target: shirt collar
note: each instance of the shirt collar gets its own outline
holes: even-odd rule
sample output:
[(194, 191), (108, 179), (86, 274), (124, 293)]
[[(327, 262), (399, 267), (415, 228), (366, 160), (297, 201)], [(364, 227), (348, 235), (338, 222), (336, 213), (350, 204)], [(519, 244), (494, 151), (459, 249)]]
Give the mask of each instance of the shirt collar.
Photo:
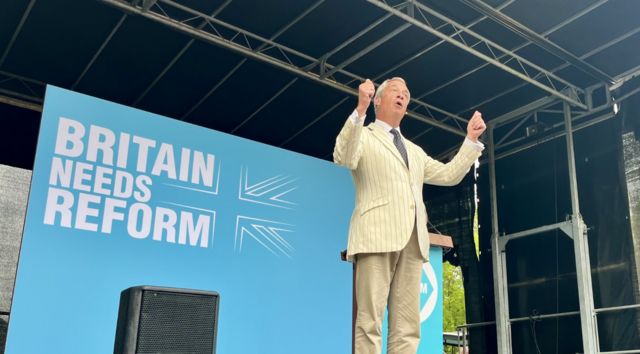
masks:
[[(390, 133), (390, 132), (393, 128), (387, 123), (381, 120), (377, 119), (373, 122), (377, 125), (385, 131), (385, 132)], [(400, 128), (401, 127), (397, 127), (396, 130), (401, 133)]]

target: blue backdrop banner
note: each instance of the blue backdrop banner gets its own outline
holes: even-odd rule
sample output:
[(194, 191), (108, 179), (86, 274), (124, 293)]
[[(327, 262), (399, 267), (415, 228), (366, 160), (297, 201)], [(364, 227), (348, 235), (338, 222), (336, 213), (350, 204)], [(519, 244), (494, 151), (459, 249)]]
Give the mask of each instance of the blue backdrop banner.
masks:
[(348, 172), (330, 163), (48, 85), (44, 107), (10, 320), (6, 352), (10, 354), (45, 353), (113, 353), (120, 293), (131, 286), (146, 285), (217, 291), (221, 294), (217, 345), (218, 353), (349, 353), (351, 348), (352, 266), (339, 260), (339, 251), (345, 247), (348, 222), (353, 206), (353, 188)]

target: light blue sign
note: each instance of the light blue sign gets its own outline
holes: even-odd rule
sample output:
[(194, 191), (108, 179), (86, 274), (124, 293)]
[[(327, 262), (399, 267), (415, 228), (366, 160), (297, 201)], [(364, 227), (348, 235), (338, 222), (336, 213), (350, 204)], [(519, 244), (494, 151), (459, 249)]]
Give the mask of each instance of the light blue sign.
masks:
[(430, 262), (423, 265), (421, 288), (420, 317), (421, 319), (421, 340), (417, 354), (436, 354), (443, 353), (443, 283), (442, 274), (443, 270), (442, 263), (442, 248), (435, 246), (430, 248)]
[(45, 101), (10, 320), (6, 354), (47, 353), (113, 353), (120, 293), (131, 286), (146, 285), (217, 291), (221, 295), (217, 343), (218, 353), (349, 353), (351, 347), (352, 267), (339, 259), (339, 252), (344, 249), (354, 194), (348, 171), (323, 161), (50, 86)]

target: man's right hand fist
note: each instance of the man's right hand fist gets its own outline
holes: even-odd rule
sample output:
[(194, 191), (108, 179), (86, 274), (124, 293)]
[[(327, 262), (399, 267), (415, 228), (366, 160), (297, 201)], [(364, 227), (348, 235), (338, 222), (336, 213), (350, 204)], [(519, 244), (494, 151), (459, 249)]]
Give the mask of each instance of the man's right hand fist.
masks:
[(359, 85), (358, 92), (358, 104), (356, 109), (360, 117), (364, 116), (374, 96), (375, 92), (375, 87), (372, 81), (367, 78), (363, 83)]

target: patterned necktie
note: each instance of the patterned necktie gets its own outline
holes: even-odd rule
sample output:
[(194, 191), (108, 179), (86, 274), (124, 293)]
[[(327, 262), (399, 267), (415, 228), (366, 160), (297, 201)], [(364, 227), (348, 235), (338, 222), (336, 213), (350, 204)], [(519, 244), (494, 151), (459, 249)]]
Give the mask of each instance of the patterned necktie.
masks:
[(408, 161), (407, 152), (401, 137), (399, 131), (395, 129), (391, 129), (390, 131), (393, 136), (393, 141), (400, 154), (404, 160), (407, 167), (408, 167)]

